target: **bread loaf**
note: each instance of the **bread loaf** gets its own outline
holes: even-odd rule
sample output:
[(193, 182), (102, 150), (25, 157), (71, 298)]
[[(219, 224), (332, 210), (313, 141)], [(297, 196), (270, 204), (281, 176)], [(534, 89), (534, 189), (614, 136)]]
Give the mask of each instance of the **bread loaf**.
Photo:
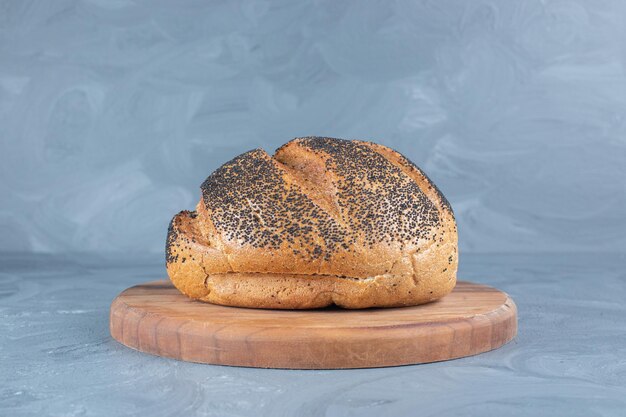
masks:
[(455, 286), (458, 259), (456, 222), (448, 201), (424, 173), (410, 161), (390, 148), (369, 142), (316, 137), (297, 138), (282, 146), (271, 156), (261, 149), (249, 151), (224, 164), (209, 176), (201, 186), (202, 197), (195, 211), (182, 211), (171, 220), (166, 245), (166, 264), (170, 279), (179, 290), (191, 298), (222, 305), (260, 308), (299, 309), (319, 308), (334, 304), (345, 308), (390, 307), (414, 305), (433, 301), (448, 294)]

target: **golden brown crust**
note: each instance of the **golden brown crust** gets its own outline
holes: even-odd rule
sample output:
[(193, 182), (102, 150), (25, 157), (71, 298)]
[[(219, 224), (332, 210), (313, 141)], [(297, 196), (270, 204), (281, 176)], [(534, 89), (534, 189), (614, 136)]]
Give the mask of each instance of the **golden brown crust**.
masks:
[(168, 272), (175, 286), (190, 297), (218, 304), (265, 308), (314, 308), (334, 304), (348, 308), (385, 307), (420, 304), (442, 297), (451, 291), (456, 281), (457, 258), (457, 237), (454, 216), (448, 202), (421, 170), (397, 152), (383, 146), (361, 141), (345, 141), (327, 138), (300, 138), (287, 143), (271, 157), (261, 150), (245, 153), (221, 167), (202, 184), (203, 197), (194, 212), (181, 212), (172, 220), (166, 248)]

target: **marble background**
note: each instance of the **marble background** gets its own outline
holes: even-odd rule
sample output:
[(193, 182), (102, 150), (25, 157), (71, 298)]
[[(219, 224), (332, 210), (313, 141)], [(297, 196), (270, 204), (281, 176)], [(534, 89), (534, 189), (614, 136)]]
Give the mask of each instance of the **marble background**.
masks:
[(157, 254), (163, 251), (167, 222), (177, 211), (192, 207), (199, 198), (199, 185), (212, 170), (235, 155), (258, 146), (271, 151), (294, 136), (315, 135), (371, 139), (398, 149), (419, 164), (447, 194), (458, 216), (462, 252), (626, 251), (626, 2), (616, 1), (332, 1), (203, 1), (62, 0), (56, 1), (0, 1), (0, 251)]
[[(626, 1), (618, 0), (271, 1), (141, 0), (0, 0), (0, 415), (13, 416), (360, 416), (529, 416), (624, 417), (626, 407), (626, 209)], [(376, 140), (397, 149), (418, 163), (448, 196), (458, 217), (461, 251), (459, 278), (495, 286), (511, 294), (519, 308), (519, 334), (512, 342), (495, 351), (457, 360), (416, 366), (346, 371), (286, 371), (198, 365), (145, 355), (126, 348), (111, 339), (108, 328), (109, 303), (124, 287), (164, 277), (163, 252), (167, 224), (176, 211), (192, 208), (199, 198), (199, 185), (210, 172), (234, 156), (257, 146), (271, 151), (294, 136), (319, 135)]]

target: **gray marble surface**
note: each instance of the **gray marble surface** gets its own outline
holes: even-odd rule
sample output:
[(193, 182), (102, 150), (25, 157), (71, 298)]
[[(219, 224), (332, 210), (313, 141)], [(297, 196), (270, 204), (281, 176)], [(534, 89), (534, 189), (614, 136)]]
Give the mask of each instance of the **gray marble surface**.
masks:
[(462, 254), (459, 277), (489, 284), (511, 293), (519, 308), (519, 336), (501, 349), (477, 356), (433, 364), (364, 370), (316, 371), (263, 370), (186, 363), (135, 352), (113, 341), (108, 332), (108, 310), (111, 300), (125, 287), (166, 276), (161, 258), (151, 257), (134, 260), (77, 255), (53, 256), (0, 253), (0, 415), (5, 416), (241, 416), (519, 416), (548, 417), (563, 416), (626, 416), (626, 257), (622, 254), (548, 254), (536, 255)]
[[(290, 0), (220, 2), (145, 0), (0, 1), (0, 416), (291, 416), (412, 416), (626, 416), (626, 223), (623, 216), (626, 203), (626, 1), (503, 0), (376, 1)], [(210, 172), (237, 154), (258, 146), (270, 151), (295, 136), (309, 135), (370, 139), (398, 149), (424, 169), (451, 201), (459, 224), (460, 278), (491, 284), (511, 293), (519, 306), (520, 336), (501, 350), (449, 362), (384, 369), (333, 371), (260, 370), (191, 364), (144, 355), (117, 344), (108, 334), (108, 307), (115, 295), (130, 285), (165, 276), (162, 255), (167, 223), (177, 211), (192, 208), (199, 198), (198, 186)], [(76, 252), (125, 255), (71, 255)]]

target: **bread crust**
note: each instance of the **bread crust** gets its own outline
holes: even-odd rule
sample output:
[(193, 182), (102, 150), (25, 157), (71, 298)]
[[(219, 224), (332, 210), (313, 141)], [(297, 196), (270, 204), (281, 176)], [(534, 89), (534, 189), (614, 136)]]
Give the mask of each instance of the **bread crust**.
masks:
[(347, 308), (390, 307), (413, 305), (429, 302), (445, 296), (455, 286), (458, 261), (456, 222), (451, 207), (443, 195), (421, 170), (400, 154), (384, 146), (362, 141), (347, 141), (329, 138), (298, 138), (280, 147), (272, 157), (260, 149), (248, 152), (221, 167), (202, 184), (203, 195), (194, 212), (184, 210), (171, 220), (166, 247), (166, 265), (171, 280), (180, 291), (192, 298), (223, 305), (259, 308), (294, 309), (320, 308), (333, 304)]

